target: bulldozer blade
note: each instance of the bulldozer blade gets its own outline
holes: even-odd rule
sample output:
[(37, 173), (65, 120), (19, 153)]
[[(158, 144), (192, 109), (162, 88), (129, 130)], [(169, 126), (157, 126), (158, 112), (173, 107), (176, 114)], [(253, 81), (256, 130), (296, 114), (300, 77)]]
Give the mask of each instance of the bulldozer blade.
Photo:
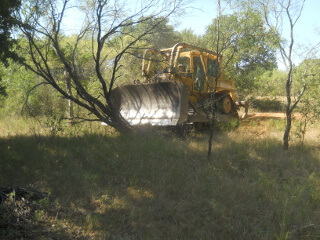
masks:
[(188, 89), (185, 85), (175, 82), (158, 82), (160, 83), (136, 84), (131, 84), (120, 86), (114, 89), (111, 94), (112, 102), (115, 108), (121, 115), (131, 126), (138, 125), (145, 125), (147, 124), (155, 126), (175, 126), (188, 120)]

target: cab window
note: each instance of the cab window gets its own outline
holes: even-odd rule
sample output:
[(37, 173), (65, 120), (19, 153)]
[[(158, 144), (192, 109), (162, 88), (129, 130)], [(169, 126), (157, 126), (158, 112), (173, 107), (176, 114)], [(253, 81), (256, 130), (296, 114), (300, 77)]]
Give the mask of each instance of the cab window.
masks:
[(195, 57), (193, 58), (194, 68), (194, 86), (195, 90), (200, 91), (202, 91), (204, 88), (205, 76), (202, 64), (200, 57)]
[(178, 65), (180, 72), (190, 72), (190, 58), (188, 57), (180, 57), (178, 60)]
[(209, 58), (207, 62), (207, 66), (208, 72), (207, 70), (207, 75), (211, 77), (218, 77), (219, 71), (219, 64), (217, 60), (210, 59)]
[(190, 78), (191, 78), (190, 67), (190, 58), (188, 57), (180, 57), (178, 60), (178, 67), (179, 71), (182, 75), (187, 77)]

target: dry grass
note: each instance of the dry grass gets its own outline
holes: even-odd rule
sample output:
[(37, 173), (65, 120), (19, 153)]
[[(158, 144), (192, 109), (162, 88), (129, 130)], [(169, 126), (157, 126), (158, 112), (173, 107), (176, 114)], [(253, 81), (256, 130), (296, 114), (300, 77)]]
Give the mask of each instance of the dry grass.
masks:
[[(289, 151), (283, 152), (281, 144), (283, 120), (273, 119), (250, 119), (242, 122), (238, 130), (231, 132), (216, 132), (211, 160), (206, 159), (207, 141), (207, 133), (192, 133), (184, 142), (169, 133), (147, 133), (131, 135), (120, 135), (96, 125), (81, 127), (69, 128), (55, 136), (46, 135), (39, 130), (39, 134), (34, 134), (27, 131), (27, 125), (22, 125), (5, 132), (0, 139), (0, 181), (2, 185), (33, 185), (44, 191), (49, 191), (55, 200), (50, 212), (44, 209), (45, 215), (44, 220), (50, 223), (50, 232), (43, 234), (43, 238), (48, 237), (54, 233), (62, 239), (79, 238), (86, 239), (247, 239), (320, 239), (320, 164), (319, 131), (314, 128), (303, 146), (294, 140)], [(19, 134), (19, 128), (25, 129), (23, 134)], [(5, 125), (3, 120), (0, 129)]]

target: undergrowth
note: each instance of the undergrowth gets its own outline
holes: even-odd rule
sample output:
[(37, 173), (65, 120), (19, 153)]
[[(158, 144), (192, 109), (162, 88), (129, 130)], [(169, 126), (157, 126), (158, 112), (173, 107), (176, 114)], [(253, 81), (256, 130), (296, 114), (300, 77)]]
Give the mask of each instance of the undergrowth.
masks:
[(0, 185), (18, 186), (31, 184), (41, 190), (49, 193), (53, 200), (51, 210), (40, 214), (41, 221), (50, 222), (50, 232), (42, 237), (48, 237), (56, 231), (62, 239), (81, 237), (86, 239), (259, 239), (320, 239), (320, 184), (319, 163), (320, 159), (319, 136), (303, 145), (294, 142), (288, 152), (283, 151), (281, 139), (265, 133), (257, 135), (258, 130), (276, 123), (268, 121), (252, 125), (248, 122), (240, 125), (238, 130), (230, 132), (215, 132), (212, 157), (209, 161), (206, 157), (208, 136), (206, 132), (190, 134), (185, 140), (181, 140), (167, 132), (161, 133), (147, 132), (128, 135), (116, 133), (109, 129), (96, 125), (84, 129), (80, 126), (69, 127), (54, 137), (49, 134), (14, 134), (13, 130), (0, 138)]

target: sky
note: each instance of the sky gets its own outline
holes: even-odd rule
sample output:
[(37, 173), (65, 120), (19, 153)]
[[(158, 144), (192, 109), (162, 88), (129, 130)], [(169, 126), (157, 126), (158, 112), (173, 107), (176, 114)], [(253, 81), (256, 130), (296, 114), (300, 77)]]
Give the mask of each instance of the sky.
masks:
[[(196, 35), (201, 35), (205, 33), (207, 27), (217, 15), (217, 12), (215, 7), (217, 0), (193, 0), (190, 5), (192, 9), (188, 10), (186, 15), (181, 17), (179, 26), (177, 26), (176, 30), (182, 30), (187, 28), (191, 28)], [(301, 17), (297, 25), (296, 30), (297, 37), (299, 41), (312, 41), (320, 39), (320, 34), (316, 35), (315, 29), (318, 28), (318, 32), (320, 32), (320, 15), (319, 11), (320, 7), (320, 0), (306, 0), (304, 9)]]

